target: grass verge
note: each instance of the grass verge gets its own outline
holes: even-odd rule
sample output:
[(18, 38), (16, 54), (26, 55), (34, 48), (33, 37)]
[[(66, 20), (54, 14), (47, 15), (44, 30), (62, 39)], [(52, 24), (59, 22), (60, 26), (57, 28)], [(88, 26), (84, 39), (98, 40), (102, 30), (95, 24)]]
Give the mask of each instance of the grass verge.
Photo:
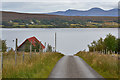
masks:
[(29, 54), (25, 54), (24, 57), (24, 61), (23, 58), (22, 54), (18, 54), (17, 57), (17, 63), (15, 66), (15, 58), (14, 54), (4, 55), (3, 58), (3, 70), (2, 77), (5, 78), (48, 78), (49, 75), (52, 70), (59, 59), (63, 57), (65, 55), (58, 53), (53, 52), (55, 53), (50, 52), (52, 53), (46, 53), (36, 54), (32, 54), (32, 57), (30, 58)]
[(75, 54), (75, 56), (79, 56), (80, 57), (84, 60), (95, 70), (97, 71), (95, 72), (97, 72), (102, 76), (105, 78), (118, 78), (119, 74), (118, 65), (118, 55), (115, 56), (102, 54), (97, 53), (83, 52), (77, 52), (79, 53)]

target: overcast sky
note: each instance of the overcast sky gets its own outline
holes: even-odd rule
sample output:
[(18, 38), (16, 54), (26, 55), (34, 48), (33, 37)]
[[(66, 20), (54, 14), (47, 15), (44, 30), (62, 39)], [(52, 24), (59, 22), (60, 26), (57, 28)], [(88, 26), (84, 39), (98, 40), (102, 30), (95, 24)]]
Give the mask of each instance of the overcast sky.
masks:
[(87, 10), (91, 8), (96, 7), (103, 8), (101, 9), (107, 10), (115, 8), (119, 7), (118, 6), (118, 0), (114, 0), (114, 3), (113, 0), (106, 0), (106, 3), (105, 0), (92, 0), (92, 2), (89, 1), (91, 0), (62, 0), (58, 1), (50, 0), (27, 0), (29, 1), (25, 0), (27, 1), (25, 3), (24, 0), (5, 0), (3, 1), (2, 2), (2, 10), (5, 11), (12, 11), (17, 12), (32, 13), (44, 13), (53, 12), (60, 11), (64, 11), (68, 9), (84, 10)]

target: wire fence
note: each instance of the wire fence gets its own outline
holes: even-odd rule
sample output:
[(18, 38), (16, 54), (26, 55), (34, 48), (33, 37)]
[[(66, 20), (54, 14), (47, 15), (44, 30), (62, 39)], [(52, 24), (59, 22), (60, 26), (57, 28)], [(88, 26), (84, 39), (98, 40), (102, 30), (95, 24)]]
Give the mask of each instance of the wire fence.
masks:
[(0, 72), (0, 79), (2, 79), (2, 74), (3, 62), (3, 55), (1, 51), (0, 56), (0, 61), (1, 59), (0, 64), (1, 64), (0, 67), (1, 65)]
[(1, 56), (0, 54), (1, 62), (0, 60), (1, 64), (1, 68), (0, 69), (2, 74), (2, 72), (3, 68), (9, 66), (7, 65), (12, 66), (19, 66), (20, 65), (29, 63), (33, 60), (34, 60), (39, 56), (41, 55), (39, 54), (43, 54), (46, 52), (16, 52), (18, 53), (12, 52), (14, 53), (9, 54), (11, 53), (1, 53)]

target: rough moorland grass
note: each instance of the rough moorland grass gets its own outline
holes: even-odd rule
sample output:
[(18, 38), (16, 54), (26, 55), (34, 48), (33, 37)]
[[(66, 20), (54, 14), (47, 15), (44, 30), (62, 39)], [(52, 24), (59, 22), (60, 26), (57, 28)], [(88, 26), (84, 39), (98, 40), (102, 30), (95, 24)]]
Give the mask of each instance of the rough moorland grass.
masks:
[(14, 54), (4, 55), (3, 62), (3, 70), (2, 77), (5, 78), (47, 78), (54, 67), (58, 60), (64, 56), (63, 54), (57, 53), (43, 53), (39, 54), (32, 54), (32, 56), (31, 60), (29, 54), (25, 54), (24, 61), (23, 63), (22, 55), (20, 54), (17, 55), (17, 65), (15, 65), (15, 61)]
[(101, 75), (105, 78), (118, 78), (118, 76), (119, 72), (117, 71), (119, 71), (118, 68), (118, 55), (115, 56), (102, 54), (97, 53), (83, 52), (79, 52), (75, 55), (81, 57), (82, 59), (86, 61), (89, 65)]
[(0, 53), (0, 80), (2, 79), (2, 75), (1, 64), (1, 51)]

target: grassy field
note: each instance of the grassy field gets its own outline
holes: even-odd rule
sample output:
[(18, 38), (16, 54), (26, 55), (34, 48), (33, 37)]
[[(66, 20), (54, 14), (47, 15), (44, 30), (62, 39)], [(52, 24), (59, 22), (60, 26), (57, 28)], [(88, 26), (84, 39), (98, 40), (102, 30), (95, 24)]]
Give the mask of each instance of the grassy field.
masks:
[(2, 74), (1, 63), (1, 51), (0, 53), (0, 80), (2, 79)]
[(48, 53), (34, 54), (33, 52), (31, 59), (29, 55), (29, 54), (26, 53), (24, 56), (24, 61), (23, 59), (22, 52), (20, 55), (20, 52), (17, 56), (17, 63), (15, 66), (15, 58), (14, 54), (4, 54), (3, 59), (3, 70), (2, 77), (5, 78), (48, 78), (48, 77), (50, 73), (54, 67), (58, 60), (64, 56), (63, 54), (52, 52)]
[(118, 78), (119, 71), (118, 73), (119, 70), (118, 69), (118, 55), (113, 55), (115, 56), (102, 54), (97, 53), (83, 52), (79, 52), (74, 56), (79, 56), (80, 57), (84, 60), (95, 70), (101, 75), (105, 78)]

